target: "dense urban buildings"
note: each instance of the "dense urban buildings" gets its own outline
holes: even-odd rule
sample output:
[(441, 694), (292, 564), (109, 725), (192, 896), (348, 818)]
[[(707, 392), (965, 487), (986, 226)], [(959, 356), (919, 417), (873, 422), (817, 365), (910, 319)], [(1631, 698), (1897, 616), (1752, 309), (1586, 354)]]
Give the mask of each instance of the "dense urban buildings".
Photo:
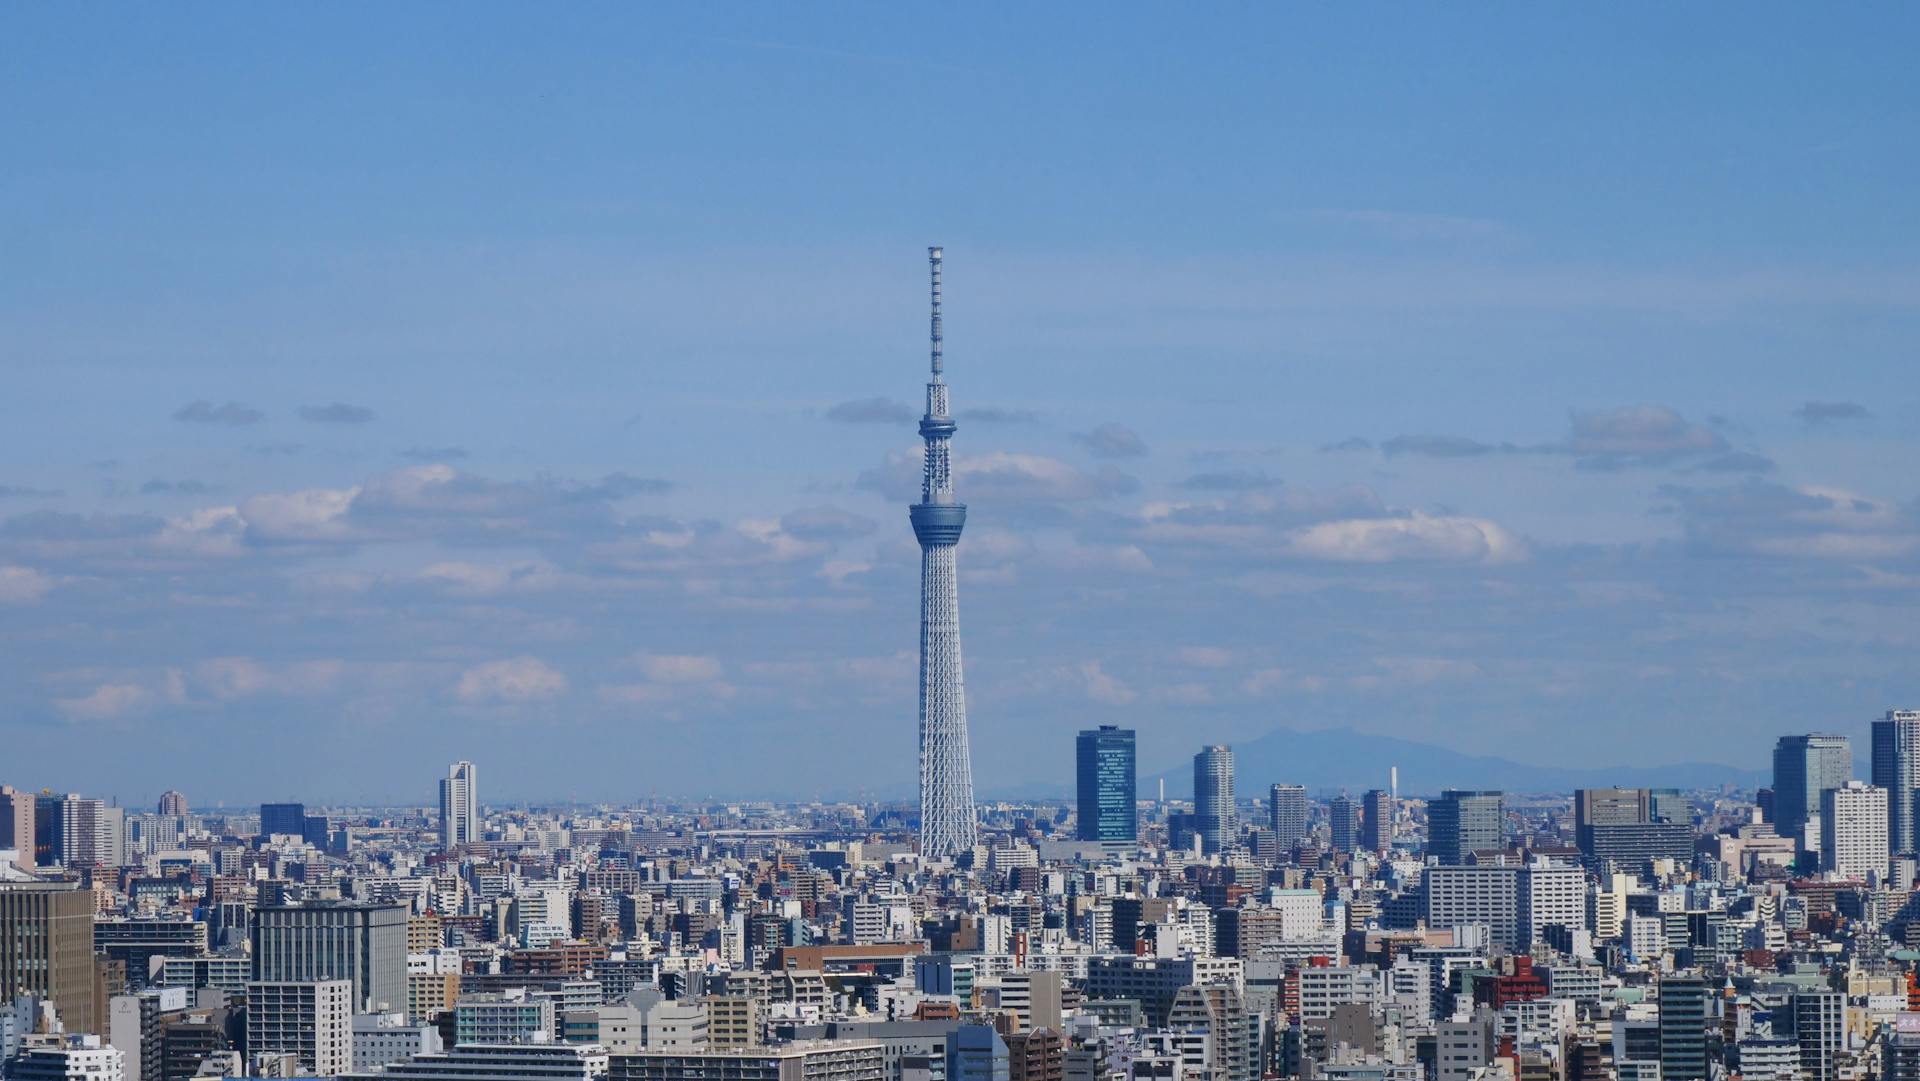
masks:
[(310, 1075), (367, 1078), (645, 1078), (651, 1081), (1256, 1081), (1469, 1081), (1901, 1077), (1920, 1072), (1920, 911), (1913, 859), (1893, 849), (1889, 790), (1819, 765), (1809, 786), (1793, 764), (1845, 749), (1831, 737), (1790, 737), (1782, 779), (1820, 796), (1803, 829), (1781, 835), (1753, 791), (1594, 787), (1567, 793), (1449, 789), (1396, 800), (1390, 788), (1350, 797), (1262, 779), (1262, 801), (1239, 800), (1231, 749), (1199, 747), (1190, 801), (1135, 790), (1135, 732), (1104, 725), (1079, 734), (1068, 798), (996, 802), (976, 810), (974, 845), (932, 860), (907, 805), (867, 803), (484, 807), (474, 788), (416, 809), (268, 805), (259, 813), (183, 813), (178, 800), (127, 816), (119, 852), (99, 843), (100, 798), (70, 793), (32, 797), (50, 859), (31, 866), (16, 848), (0, 867), (0, 1056), (9, 1077), (85, 1077), (92, 1081)]

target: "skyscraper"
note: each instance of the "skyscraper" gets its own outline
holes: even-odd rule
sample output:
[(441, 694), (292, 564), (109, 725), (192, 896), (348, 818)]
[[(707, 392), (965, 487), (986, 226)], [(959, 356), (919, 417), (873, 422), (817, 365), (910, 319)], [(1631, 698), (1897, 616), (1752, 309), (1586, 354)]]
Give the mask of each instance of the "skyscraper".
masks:
[(1351, 853), (1361, 844), (1360, 836), (1362, 825), (1362, 809), (1359, 803), (1344, 794), (1333, 798), (1329, 804), (1329, 819), (1331, 847), (1335, 852)]
[(1361, 845), (1368, 850), (1380, 853), (1388, 852), (1393, 847), (1395, 802), (1389, 790), (1373, 789), (1365, 793), (1362, 800)]
[(1824, 792), (1844, 786), (1852, 777), (1852, 754), (1849, 740), (1843, 736), (1826, 734), (1780, 736), (1774, 752), (1773, 779), (1776, 831), (1782, 836), (1792, 838), (1806, 850), (1816, 850), (1819, 843), (1818, 817)]
[(1916, 852), (1915, 821), (1915, 800), (1920, 791), (1920, 710), (1888, 710), (1884, 719), (1872, 724), (1871, 782), (1888, 791), (1889, 841), (1893, 853), (1905, 855)]
[(479, 824), (476, 769), (473, 763), (463, 760), (452, 765), (439, 783), (442, 847), (450, 849), (482, 840)]
[(178, 817), (187, 815), (189, 811), (187, 798), (179, 791), (170, 789), (162, 794), (158, 801), (157, 808), (157, 813), (161, 815)]
[(1269, 825), (1275, 837), (1277, 847), (1284, 853), (1289, 850), (1306, 835), (1308, 818), (1308, 801), (1305, 786), (1275, 783), (1269, 789)]
[(1428, 853), (1444, 865), (1460, 864), (1472, 852), (1505, 849), (1503, 793), (1498, 791), (1447, 790), (1429, 805), (1429, 840)]
[(1233, 755), (1229, 746), (1208, 746), (1194, 757), (1194, 832), (1200, 837), (1203, 851), (1209, 854), (1221, 852), (1232, 843), (1236, 835)]
[(260, 834), (263, 838), (278, 835), (302, 838), (306, 835), (306, 815), (304, 803), (269, 803), (260, 805)]
[(922, 552), (920, 674), (920, 764), (921, 798), (920, 843), (922, 855), (942, 859), (972, 848), (977, 837), (965, 701), (958, 605), (955, 549), (964, 525), (966, 507), (955, 501), (949, 442), (957, 426), (950, 417), (947, 388), (942, 377), (941, 275), (943, 251), (930, 246), (931, 290), (931, 377), (926, 386), (926, 411), (919, 424), (924, 443), (922, 499), (910, 508), (910, 520)]
[(1136, 764), (1135, 731), (1104, 725), (1078, 734), (1076, 751), (1077, 779), (1077, 837), (1086, 841), (1131, 841), (1137, 838), (1136, 807)]

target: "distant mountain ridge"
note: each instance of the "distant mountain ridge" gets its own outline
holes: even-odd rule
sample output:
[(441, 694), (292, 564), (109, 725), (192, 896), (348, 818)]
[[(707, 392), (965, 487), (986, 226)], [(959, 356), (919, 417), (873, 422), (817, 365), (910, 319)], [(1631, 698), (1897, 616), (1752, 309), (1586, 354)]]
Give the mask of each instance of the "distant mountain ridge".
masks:
[[(1260, 798), (1271, 783), (1302, 784), (1312, 793), (1345, 789), (1356, 795), (1369, 788), (1387, 788), (1390, 767), (1399, 767), (1399, 792), (1404, 796), (1432, 796), (1447, 788), (1494, 789), (1517, 793), (1570, 791), (1576, 788), (1608, 786), (1706, 788), (1728, 784), (1750, 788), (1769, 783), (1767, 772), (1714, 763), (1681, 763), (1645, 766), (1589, 767), (1531, 765), (1496, 756), (1472, 755), (1429, 743), (1334, 729), (1307, 731), (1278, 729), (1253, 740), (1233, 745), (1237, 795), (1243, 798)], [(1150, 798), (1164, 778), (1169, 797), (1191, 797), (1191, 765), (1187, 763), (1139, 778), (1140, 796)]]

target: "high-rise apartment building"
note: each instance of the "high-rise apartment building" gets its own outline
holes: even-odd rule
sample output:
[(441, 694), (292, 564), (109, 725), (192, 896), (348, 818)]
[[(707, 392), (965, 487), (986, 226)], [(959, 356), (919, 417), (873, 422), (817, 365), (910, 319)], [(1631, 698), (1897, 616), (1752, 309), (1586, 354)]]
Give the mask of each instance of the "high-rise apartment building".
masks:
[(1916, 798), (1920, 798), (1920, 710), (1889, 710), (1883, 719), (1872, 724), (1871, 783), (1888, 791), (1889, 843), (1894, 854), (1909, 855), (1916, 853)]
[(1395, 802), (1391, 793), (1384, 789), (1371, 789), (1362, 798), (1360, 843), (1365, 849), (1378, 853), (1391, 851), (1395, 837), (1394, 830)]
[(354, 987), (353, 1012), (376, 1012), (407, 1007), (407, 910), (406, 906), (349, 902), (321, 901), (298, 905), (256, 908), (251, 923), (253, 980), (262, 982), (291, 983), (345, 979)]
[(1286, 852), (1306, 836), (1309, 818), (1309, 803), (1305, 786), (1275, 783), (1269, 789), (1269, 827), (1275, 835), (1276, 845), (1281, 852)]
[(319, 1077), (338, 1077), (353, 1068), (353, 1044), (354, 988), (352, 982), (343, 979), (309, 981), (254, 981), (247, 983), (246, 1035), (249, 1055), (290, 1054), (296, 1058), (299, 1068)]
[(1362, 810), (1359, 803), (1344, 794), (1333, 798), (1329, 803), (1330, 846), (1335, 852), (1352, 853), (1360, 844)]
[(96, 1002), (93, 930), (96, 895), (67, 882), (0, 882), (0, 1002), (10, 1002), (18, 996), (29, 995), (51, 1000), (69, 1032), (101, 1032), (104, 1021)]
[(1505, 834), (1504, 795), (1500, 791), (1446, 790), (1428, 806), (1429, 835), (1428, 854), (1444, 865), (1461, 864), (1472, 852), (1502, 850), (1506, 847)]
[(1203, 851), (1209, 854), (1221, 852), (1232, 844), (1237, 834), (1233, 754), (1229, 747), (1216, 745), (1207, 747), (1194, 756), (1194, 807), (1193, 830), (1200, 839)]
[(182, 817), (189, 814), (188, 800), (183, 793), (170, 789), (162, 794), (157, 803), (157, 813), (164, 816)]
[(1659, 1060), (1661, 1081), (1710, 1081), (1707, 1028), (1712, 988), (1702, 977), (1669, 975), (1661, 979), (1657, 994), (1659, 1013)]
[(1084, 841), (1131, 841), (1137, 839), (1135, 731), (1114, 726), (1103, 726), (1079, 732), (1076, 747), (1077, 798), (1077, 838)]
[(482, 838), (478, 806), (476, 766), (471, 762), (463, 760), (452, 765), (439, 783), (441, 834), (442, 846), (448, 849), (479, 842)]
[(1886, 876), (1890, 857), (1888, 831), (1887, 790), (1850, 780), (1844, 786), (1823, 791), (1821, 808), (1821, 855), (1823, 869), (1846, 878), (1866, 879), (1869, 875)]
[(1829, 733), (1781, 736), (1775, 747), (1773, 763), (1773, 793), (1776, 831), (1782, 836), (1792, 838), (1806, 851), (1815, 851), (1820, 841), (1820, 831), (1816, 819), (1820, 812), (1823, 792), (1844, 786), (1853, 776), (1852, 752), (1849, 739)]
[(17, 852), (14, 861), (19, 868), (30, 870), (36, 867), (36, 799), (33, 794), (20, 791), (5, 785), (0, 785), (0, 850), (11, 850)]

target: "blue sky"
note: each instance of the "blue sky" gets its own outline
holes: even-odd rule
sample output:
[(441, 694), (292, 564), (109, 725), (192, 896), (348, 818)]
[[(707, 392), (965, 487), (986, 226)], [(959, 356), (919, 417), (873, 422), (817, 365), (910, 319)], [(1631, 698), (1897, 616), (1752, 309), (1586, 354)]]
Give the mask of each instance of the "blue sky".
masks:
[(425, 799), (444, 760), (474, 758), (498, 796), (897, 794), (912, 781), (916, 559), (906, 521), (924, 357), (925, 245), (948, 249), (948, 350), (969, 529), (960, 557), (977, 775), (989, 793), (1065, 784), (1073, 730), (1115, 720), (1141, 730), (1143, 768), (1277, 728), (1347, 727), (1535, 761), (1762, 763), (1777, 732), (1846, 730), (1913, 701), (1920, 546), (1916, 445), (1920, 133), (1908, 7), (1613, 8), (1605, 11), (1094, 7), (972, 9), (964, 18), (884, 7), (570, 8), (564, 13), (484, 5), (459, 10), (7, 9), (0, 27), (0, 627), (0, 779), (145, 799), (170, 785), (209, 798)]

